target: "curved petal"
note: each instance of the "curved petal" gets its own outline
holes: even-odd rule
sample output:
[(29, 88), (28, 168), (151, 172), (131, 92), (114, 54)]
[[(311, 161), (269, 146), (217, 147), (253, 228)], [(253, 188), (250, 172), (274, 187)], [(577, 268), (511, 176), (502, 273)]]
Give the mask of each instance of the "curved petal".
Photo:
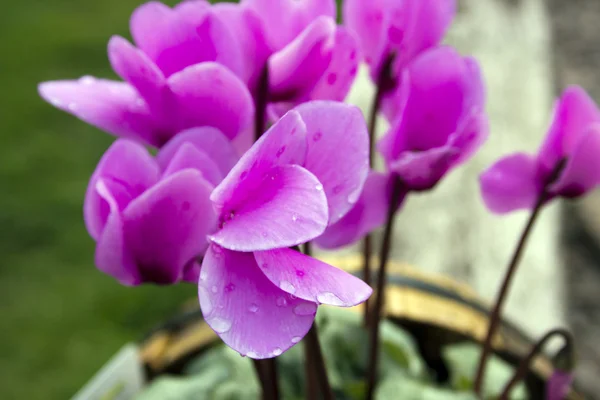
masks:
[(296, 165), (287, 165), (274, 168), (256, 183), (253, 191), (245, 193), (221, 213), (221, 229), (211, 236), (211, 240), (228, 249), (238, 251), (254, 251), (288, 247), (304, 243), (320, 235), (326, 229), (328, 217), (327, 201), (321, 184), (315, 176), (305, 169)]
[(157, 65), (167, 77), (192, 65), (208, 61), (215, 61), (224, 65), (236, 73), (241, 73), (241, 57), (235, 39), (232, 34), (218, 17), (212, 14), (208, 3), (200, 1), (191, 1), (183, 2), (172, 9), (159, 2), (152, 1), (137, 8), (133, 13), (130, 24), (132, 35), (136, 43)]
[(311, 23), (320, 16), (331, 17), (334, 21), (336, 17), (336, 5), (334, 0), (310, 0), (292, 1), (270, 0), (243, 0), (242, 5), (251, 9), (261, 16), (270, 46), (275, 50), (281, 49), (287, 45)]
[(320, 17), (312, 23), (288, 45), (268, 59), (269, 77), (269, 94), (271, 101), (284, 101), (298, 98), (307, 95), (321, 78), (331, 62), (335, 38), (336, 25), (333, 19), (326, 17)]
[(564, 169), (556, 183), (550, 187), (551, 191), (565, 197), (578, 197), (597, 187), (600, 183), (600, 123), (595, 123), (588, 128), (575, 146), (574, 149), (568, 158)]
[(144, 99), (154, 113), (158, 113), (160, 117), (164, 117), (162, 106), (165, 90), (168, 90), (165, 77), (155, 64), (141, 51), (137, 49), (125, 39), (119, 36), (113, 36), (110, 40), (108, 46), (108, 54), (111, 65), (114, 71), (123, 79), (132, 85)]
[(137, 285), (141, 283), (141, 278), (134, 259), (126, 243), (124, 235), (124, 225), (119, 204), (111, 193), (114, 189), (109, 187), (114, 181), (100, 179), (95, 182), (95, 190), (106, 203), (110, 210), (106, 223), (102, 231), (97, 240), (97, 244), (95, 254), (95, 263), (99, 270), (117, 279), (121, 284), (129, 286)]
[(279, 165), (298, 164), (303, 164), (306, 157), (306, 126), (297, 112), (291, 111), (285, 115), (279, 120), (265, 133), (260, 138), (243, 156), (219, 186), (213, 192), (211, 199), (219, 211), (226, 207), (229, 202), (239, 202), (254, 191), (257, 185), (272, 168)]
[(449, 146), (443, 146), (424, 151), (417, 152), (409, 151), (404, 152), (391, 163), (389, 165), (389, 169), (399, 176), (408, 190), (419, 191), (429, 190), (434, 187), (451, 168), (460, 155), (460, 149)]
[(162, 177), (164, 178), (185, 169), (192, 169), (200, 172), (206, 181), (215, 186), (221, 182), (223, 176), (217, 165), (208, 154), (203, 151), (198, 149), (193, 145), (189, 143), (183, 143), (170, 161), (163, 173)]
[(356, 33), (361, 51), (365, 59), (366, 63), (377, 68), (381, 62), (381, 60), (386, 41), (386, 28), (389, 23), (387, 0), (373, 0), (369, 1), (359, 0), (344, 0), (342, 8), (343, 18), (344, 24), (351, 30)]
[(314, 101), (300, 105), (295, 109), (300, 115), (307, 127), (307, 152), (305, 168), (314, 174), (323, 185), (329, 206), (330, 224), (337, 222), (351, 209), (358, 199), (369, 171), (369, 138), (365, 121), (359, 108), (338, 102), (328, 101)]
[(255, 252), (254, 256), (258, 265), (267, 278), (282, 290), (301, 299), (318, 303), (344, 307), (350, 307), (364, 302), (372, 294), (372, 289), (360, 279), (342, 270), (292, 249), (283, 248), (274, 250)]
[(236, 153), (228, 139), (218, 129), (211, 127), (200, 127), (189, 129), (178, 133), (168, 142), (161, 148), (156, 157), (157, 164), (164, 170), (179, 149), (183, 144), (188, 143), (192, 145), (199, 150), (209, 155), (212, 160), (218, 167), (223, 177), (228, 173), (238, 160)]
[(209, 200), (212, 187), (197, 171), (188, 169), (169, 176), (131, 202), (123, 212), (123, 219), (127, 246), (134, 258), (143, 281), (161, 284), (173, 283), (180, 280), (187, 264), (205, 251), (208, 245), (206, 238), (215, 228), (217, 219)]
[(56, 107), (71, 114), (84, 121), (114, 135), (138, 140), (151, 145), (156, 145), (156, 127), (145, 102), (132, 87), (125, 83), (97, 79), (87, 76), (78, 80), (56, 81), (46, 82), (39, 85), (40, 96)]
[(483, 199), (486, 206), (490, 211), (500, 214), (506, 213), (520, 209), (529, 209), (533, 207), (542, 188), (542, 184), (537, 177), (537, 164), (535, 158), (527, 154), (521, 153), (517, 153), (506, 157), (498, 161), (481, 174), (480, 179), (480, 188)]
[(169, 85), (174, 95), (172, 110), (178, 115), (179, 130), (201, 126), (209, 126), (219, 128), (230, 140), (249, 127), (252, 122), (254, 113), (254, 106), (252, 98), (243, 82), (224, 66), (216, 63), (206, 62), (189, 67), (171, 76), (168, 80)]
[[(86, 192), (84, 204), (84, 218), (87, 229), (91, 237), (98, 241), (111, 210), (110, 203), (105, 199), (109, 195), (115, 209), (121, 211), (135, 198), (152, 186), (158, 181), (160, 173), (155, 161), (142, 145), (125, 139), (121, 139), (114, 142), (102, 157), (91, 178)], [(103, 195), (97, 191), (98, 182), (101, 178), (104, 182), (103, 187), (107, 192)]]
[(540, 149), (538, 156), (541, 163), (550, 171), (561, 158), (569, 155), (574, 149), (580, 139), (581, 135), (586, 134), (586, 128), (591, 124), (600, 122), (600, 112), (593, 100), (580, 86), (570, 86), (563, 93), (555, 106), (553, 121), (545, 140)]
[(227, 345), (241, 354), (256, 359), (275, 357), (286, 351), (301, 340), (311, 327), (317, 310), (317, 303), (308, 302), (289, 295), (281, 290), (268, 280), (257, 265), (252, 253), (233, 252), (212, 244), (206, 254), (202, 265), (198, 286), (200, 306), (205, 320)]
[(359, 240), (372, 231), (385, 223), (389, 206), (391, 201), (392, 183), (391, 175), (387, 173), (382, 173), (371, 171), (366, 181), (362, 192), (357, 202), (353, 207), (344, 217), (334, 224), (327, 227), (326, 231), (312, 242), (322, 248), (329, 249), (333, 249), (352, 244)]

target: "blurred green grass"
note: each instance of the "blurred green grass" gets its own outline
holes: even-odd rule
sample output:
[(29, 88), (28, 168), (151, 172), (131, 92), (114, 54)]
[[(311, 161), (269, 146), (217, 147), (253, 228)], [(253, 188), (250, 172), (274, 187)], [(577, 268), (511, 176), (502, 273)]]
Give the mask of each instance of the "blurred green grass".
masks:
[(1, 137), (0, 156), (0, 255), (0, 399), (68, 399), (126, 342), (139, 339), (148, 329), (174, 312), (183, 300), (194, 297), (196, 290), (193, 284), (167, 288), (149, 287), (125, 288), (96, 270), (93, 264), (94, 244), (85, 231), (82, 218), (82, 203), (87, 181), (100, 157), (113, 138), (46, 104), (37, 96), (36, 84), (41, 81), (77, 77), (86, 74), (113, 78), (106, 55), (106, 44), (112, 33), (129, 37), (128, 22), (131, 12), (141, 1), (123, 0), (84, 1), (64, 0), (31, 0), (24, 2), (13, 2), (0, 13), (0, 133)]

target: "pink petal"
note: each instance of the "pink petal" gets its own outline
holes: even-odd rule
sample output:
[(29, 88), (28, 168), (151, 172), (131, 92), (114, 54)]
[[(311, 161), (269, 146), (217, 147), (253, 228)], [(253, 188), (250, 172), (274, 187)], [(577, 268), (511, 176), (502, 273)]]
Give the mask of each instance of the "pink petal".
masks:
[(207, 61), (215, 61), (229, 68), (236, 73), (241, 72), (241, 58), (233, 35), (219, 18), (211, 14), (209, 4), (201, 1), (191, 1), (183, 2), (173, 9), (168, 7), (161, 3), (152, 1), (137, 8), (132, 16), (130, 26), (133, 37), (139, 48), (143, 50), (158, 66), (167, 77), (192, 65)]
[[(221, 220), (222, 228), (215, 234), (211, 236), (211, 240), (228, 249), (239, 251), (254, 251), (288, 247), (304, 243), (320, 235), (326, 229), (328, 217), (326, 198), (319, 180), (307, 170), (297, 165), (287, 165), (273, 168), (259, 181), (254, 182), (253, 190), (240, 193), (228, 203), (228, 207), (221, 212)], [(244, 189), (250, 189), (247, 185)]]
[(406, 151), (400, 154), (394, 161), (389, 164), (389, 169), (400, 177), (407, 190), (421, 191), (433, 188), (450, 169), (456, 162), (460, 155), (460, 149), (449, 146), (444, 146), (422, 151)]
[(291, 249), (284, 248), (275, 250), (263, 251), (254, 253), (257, 264), (268, 279), (282, 290), (301, 299), (318, 303), (346, 307), (354, 306), (363, 302), (371, 295), (372, 290), (365, 282), (342, 270)]
[(275, 50), (281, 49), (288, 44), (316, 19), (320, 16), (326, 16), (335, 20), (336, 16), (336, 5), (334, 0), (310, 0), (292, 1), (270, 0), (243, 0), (242, 5), (251, 9), (261, 16), (270, 46)]
[(301, 116), (306, 125), (307, 133), (307, 154), (304, 166), (316, 176), (323, 186), (329, 206), (330, 224), (337, 222), (351, 209), (358, 199), (369, 171), (368, 148), (369, 137), (364, 119), (360, 110), (356, 107), (334, 101), (313, 101), (299, 106), (296, 110)]
[(537, 179), (537, 164), (535, 158), (527, 154), (521, 153), (517, 153), (506, 157), (500, 160), (483, 172), (480, 177), (480, 188), (484, 202), (489, 210), (495, 213), (501, 214), (520, 209), (529, 209), (533, 207), (541, 190), (542, 183)]
[(574, 378), (573, 374), (568, 372), (563, 371), (556, 369), (552, 374), (550, 378), (546, 384), (546, 400), (564, 400), (568, 394), (569, 390)]
[(201, 173), (204, 179), (214, 186), (218, 185), (224, 177), (216, 163), (211, 158), (208, 154), (203, 151), (196, 148), (193, 144), (187, 143), (183, 143), (170, 161), (163, 173), (163, 178), (185, 169), (192, 169)]
[(316, 84), (321, 78), (331, 62), (336, 30), (335, 21), (327, 17), (320, 17), (312, 23), (286, 47), (271, 56), (268, 61), (269, 75), (270, 98), (274, 101), (283, 101), (305, 96)]
[(571, 153), (590, 124), (600, 122), (600, 112), (594, 102), (582, 88), (577, 86), (570, 86), (565, 90), (555, 106), (554, 117), (547, 136), (539, 151), (538, 156), (540, 161), (548, 170), (552, 170), (558, 161)]
[(209, 126), (217, 128), (231, 139), (249, 127), (253, 120), (254, 110), (253, 100), (244, 83), (226, 68), (219, 64), (207, 62), (189, 67), (171, 76), (168, 81), (174, 96), (172, 110), (177, 114), (179, 123), (179, 130), (201, 126)]
[(302, 165), (306, 157), (306, 126), (297, 112), (291, 111), (285, 115), (279, 120), (265, 133), (260, 138), (243, 156), (223, 181), (214, 191), (211, 198), (218, 210), (225, 208), (229, 202), (235, 201), (253, 191), (257, 185), (272, 168), (279, 165), (298, 164)]
[(311, 327), (317, 310), (317, 303), (308, 302), (289, 295), (270, 282), (257, 265), (252, 253), (233, 252), (212, 244), (206, 254), (202, 265), (198, 287), (200, 307), (206, 321), (227, 345), (241, 354), (256, 359), (271, 358), (279, 355), (298, 343)]
[(561, 174), (559, 180), (549, 189), (553, 192), (566, 197), (578, 197), (597, 187), (600, 183), (600, 123), (595, 123), (587, 128), (574, 147), (572, 153), (568, 156), (565, 168)]
[(366, 181), (362, 192), (357, 202), (353, 207), (344, 217), (334, 224), (329, 226), (324, 233), (313, 241), (321, 248), (332, 249), (349, 245), (359, 240), (375, 229), (383, 225), (386, 221), (388, 209), (390, 205), (391, 199), (392, 184), (391, 175), (377, 172), (371, 171)]
[(163, 98), (166, 90), (168, 90), (165, 77), (155, 64), (141, 51), (137, 49), (126, 40), (119, 36), (113, 36), (109, 42), (108, 47), (108, 54), (113, 70), (122, 78), (133, 86), (144, 99), (151, 109), (161, 117), (164, 117), (162, 107)]
[(238, 156), (227, 138), (218, 129), (211, 127), (200, 127), (189, 129), (178, 133), (168, 142), (159, 151), (156, 158), (158, 165), (164, 170), (179, 149), (183, 144), (188, 143), (192, 145), (199, 150), (209, 155), (218, 168), (223, 177), (228, 173), (238, 160)]
[(56, 107), (71, 114), (88, 123), (117, 136), (139, 140), (152, 145), (156, 144), (156, 127), (146, 104), (132, 87), (125, 83), (97, 79), (87, 76), (78, 80), (66, 81), (56, 81), (46, 82), (39, 85), (39, 94), (47, 101)]
[[(98, 240), (111, 211), (122, 211), (131, 201), (153, 185), (158, 181), (160, 173), (155, 161), (142, 145), (125, 139), (119, 139), (105, 152), (90, 180), (85, 197), (84, 206), (84, 218), (88, 232), (93, 239)], [(99, 180), (104, 180), (103, 186), (107, 192), (103, 195), (97, 191)], [(107, 197), (114, 203), (112, 209)]]
[(123, 213), (123, 220), (127, 247), (135, 259), (141, 280), (162, 284), (171, 283), (181, 279), (187, 264), (203, 254), (208, 245), (206, 236), (214, 231), (217, 219), (209, 200), (212, 187), (197, 171), (187, 169), (169, 176), (131, 202)]
[(124, 226), (119, 204), (112, 196), (110, 186), (114, 187), (115, 181), (99, 179), (96, 182), (94, 189), (98, 194), (106, 203), (110, 210), (104, 227), (97, 240), (97, 245), (95, 255), (95, 263), (99, 270), (117, 279), (121, 284), (129, 286), (137, 285), (141, 283), (140, 275), (133, 257), (125, 242), (124, 233)]

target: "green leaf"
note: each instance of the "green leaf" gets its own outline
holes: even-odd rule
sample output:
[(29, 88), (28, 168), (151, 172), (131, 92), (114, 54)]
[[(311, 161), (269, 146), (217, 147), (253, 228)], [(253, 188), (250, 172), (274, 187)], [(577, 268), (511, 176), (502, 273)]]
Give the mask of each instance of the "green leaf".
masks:
[(402, 399), (403, 400), (477, 400), (476, 396), (469, 392), (457, 392), (449, 389), (445, 389), (432, 386), (424, 382), (420, 381), (404, 376), (405, 377), (391, 377), (382, 381), (378, 386), (374, 397), (378, 400)]

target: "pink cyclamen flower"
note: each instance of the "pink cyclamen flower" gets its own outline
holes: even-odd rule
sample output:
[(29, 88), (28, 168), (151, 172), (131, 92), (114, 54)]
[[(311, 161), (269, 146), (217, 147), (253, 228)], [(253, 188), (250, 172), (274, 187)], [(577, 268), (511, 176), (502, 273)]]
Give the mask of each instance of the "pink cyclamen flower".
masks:
[(456, 0), (345, 0), (343, 4), (343, 20), (345, 25), (357, 34), (360, 48), (365, 58), (366, 63), (370, 66), (372, 75), (375, 79), (388, 58), (393, 54), (394, 58), (392, 70), (394, 77), (399, 77), (402, 68), (423, 51), (439, 44), (455, 16)]
[(334, 0), (309, 0), (291, 1), (269, 0), (243, 0), (240, 5), (222, 3), (214, 6), (215, 11), (228, 25), (239, 40), (244, 61), (244, 75), (253, 94), (264, 89), (258, 87), (261, 74), (266, 65), (268, 69), (268, 98), (271, 105), (269, 109), (272, 117), (276, 118), (300, 103), (312, 100), (343, 100), (348, 92), (356, 75), (359, 59), (356, 38), (344, 28), (336, 25), (336, 6)]
[(141, 144), (125, 139), (118, 139), (104, 155), (91, 178), (85, 198), (84, 215), (88, 232), (97, 243), (95, 261), (100, 270), (114, 277), (123, 285), (136, 285), (147, 282), (159, 284), (170, 284), (182, 280), (197, 282), (199, 269), (196, 259), (203, 254), (208, 246), (207, 236), (215, 231), (217, 224), (217, 216), (209, 199), (211, 192), (237, 161), (237, 157), (227, 138), (215, 128), (205, 127), (182, 132), (153, 158)]
[(484, 109), (485, 103), (484, 86), (477, 61), (470, 57), (463, 57), (450, 47), (444, 46), (426, 51), (409, 64), (403, 72), (398, 100), (399, 112), (386, 136), (378, 143), (378, 148), (384, 157), (389, 171), (399, 177), (408, 190), (414, 191), (427, 190), (435, 186), (446, 173), (469, 158), (477, 150), (487, 137), (488, 131), (488, 124)]
[[(544, 142), (536, 155), (518, 153), (507, 156), (498, 161), (486, 170), (480, 177), (482, 195), (487, 208), (496, 213), (505, 213), (520, 209), (532, 208), (544, 190), (547, 192), (547, 200), (556, 197), (572, 198), (581, 196), (600, 185), (600, 111), (594, 102), (581, 87), (573, 86), (566, 89), (555, 106), (554, 118)], [(552, 177), (554, 171), (562, 166), (558, 176)]]
[(251, 96), (244, 83), (236, 74), (242, 74), (242, 60), (238, 45), (232, 32), (211, 9), (210, 5), (202, 1), (186, 1), (172, 9), (158, 2), (147, 3), (136, 9), (131, 18), (131, 33), (138, 47), (135, 47), (122, 37), (112, 37), (108, 45), (108, 54), (113, 70), (127, 82), (118, 82), (90, 77), (74, 80), (45, 82), (38, 87), (41, 96), (55, 106), (109, 133), (160, 147), (179, 131), (196, 126), (215, 126), (231, 139), (251, 128), (254, 107)]
[(550, 378), (547, 383), (546, 390), (546, 400), (564, 400), (568, 394), (570, 386), (573, 380), (573, 373), (560, 370), (555, 370)]
[(265, 358), (277, 356), (299, 342), (312, 325), (318, 304), (352, 306), (360, 303), (370, 296), (371, 288), (359, 279), (345, 272), (290, 248), (318, 237), (328, 225), (337, 222), (351, 209), (362, 189), (368, 170), (368, 135), (361, 112), (355, 107), (333, 102), (310, 102), (290, 111), (271, 127), (240, 160), (212, 194), (211, 199), (218, 214), (219, 229), (209, 237), (212, 242), (203, 261), (199, 282), (199, 301), (206, 321), (230, 347), (244, 355), (254, 358)]

